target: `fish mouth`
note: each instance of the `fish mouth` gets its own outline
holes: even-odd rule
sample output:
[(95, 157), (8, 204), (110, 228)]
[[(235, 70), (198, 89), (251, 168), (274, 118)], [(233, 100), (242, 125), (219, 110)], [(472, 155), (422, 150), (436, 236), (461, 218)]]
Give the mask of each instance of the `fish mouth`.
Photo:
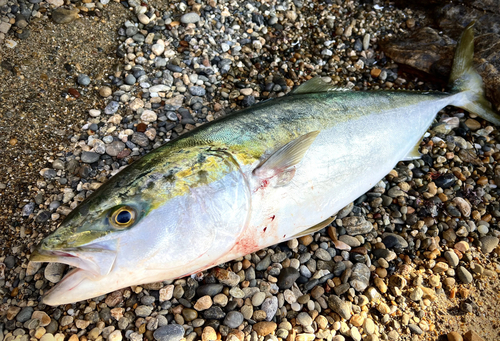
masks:
[[(94, 278), (105, 276), (111, 272), (115, 263), (117, 256), (116, 250), (110, 248), (108, 244), (94, 243), (83, 247), (71, 248), (60, 250), (52, 250), (44, 249), (43, 246), (36, 249), (30, 256), (30, 261), (35, 262), (55, 262), (69, 265), (84, 271), (86, 272), (87, 277)], [(71, 274), (70, 272), (67, 276)]]

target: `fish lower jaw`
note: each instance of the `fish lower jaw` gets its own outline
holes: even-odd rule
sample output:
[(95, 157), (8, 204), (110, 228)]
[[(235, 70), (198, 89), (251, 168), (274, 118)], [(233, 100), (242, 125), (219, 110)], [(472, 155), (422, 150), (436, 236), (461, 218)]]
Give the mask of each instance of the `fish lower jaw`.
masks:
[(61, 281), (60, 281), (53, 287), (48, 291), (47, 291), (42, 299), (42, 303), (53, 306), (64, 304), (73, 303), (79, 301), (79, 299), (74, 299), (82, 294), (77, 292), (75, 290), (82, 281), (89, 276), (87, 271), (80, 268), (75, 268), (65, 275)]

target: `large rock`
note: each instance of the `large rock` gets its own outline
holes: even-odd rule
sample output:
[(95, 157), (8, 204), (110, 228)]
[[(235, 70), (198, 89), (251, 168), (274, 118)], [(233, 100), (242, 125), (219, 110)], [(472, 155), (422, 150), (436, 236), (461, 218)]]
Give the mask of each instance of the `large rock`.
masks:
[(474, 64), (479, 73), (483, 78), (486, 96), (496, 109), (500, 112), (500, 47), (497, 43), (500, 39), (500, 8), (498, 0), (470, 0), (463, 4), (449, 4), (443, 1), (432, 1), (435, 6), (431, 11), (430, 16), (437, 16), (439, 28), (444, 34), (440, 35), (437, 30), (427, 27), (421, 29), (415, 32), (409, 37), (385, 42), (381, 44), (384, 53), (398, 63), (409, 65), (417, 69), (439, 77), (443, 82), (447, 81), (451, 68), (456, 42), (464, 29), (471, 21), (475, 20), (475, 45)]

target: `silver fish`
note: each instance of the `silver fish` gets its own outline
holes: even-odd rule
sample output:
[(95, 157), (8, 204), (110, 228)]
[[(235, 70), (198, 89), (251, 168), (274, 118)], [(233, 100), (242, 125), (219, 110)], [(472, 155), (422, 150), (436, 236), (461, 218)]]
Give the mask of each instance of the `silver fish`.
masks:
[(327, 225), (335, 213), (371, 188), (401, 160), (418, 157), (415, 148), (441, 108), (450, 105), (466, 109), (498, 125), (500, 120), (483, 96), (482, 80), (472, 67), (473, 31), (470, 25), (464, 32), (457, 50), (450, 82), (451, 93), (390, 91), (357, 92), (334, 88), (316, 78), (302, 85), (289, 96), (261, 103), (204, 126), (155, 150), (117, 174), (73, 211), (55, 232), (44, 239), (31, 256), (31, 261), (65, 263), (76, 267), (43, 298), (45, 304), (56, 305), (80, 301), (133, 285), (177, 278), (203, 270), (274, 244), (313, 232)]

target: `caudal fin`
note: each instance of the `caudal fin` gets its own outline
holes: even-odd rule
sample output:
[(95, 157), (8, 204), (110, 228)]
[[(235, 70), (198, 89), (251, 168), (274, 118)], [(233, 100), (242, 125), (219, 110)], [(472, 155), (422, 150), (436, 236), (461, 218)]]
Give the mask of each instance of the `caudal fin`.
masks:
[(476, 114), (481, 117), (496, 125), (500, 125), (500, 116), (493, 111), (490, 104), (484, 96), (484, 92), (482, 79), (473, 66), (474, 42), (474, 33), (473, 31), (474, 21), (466, 27), (461, 36), (455, 52), (454, 60), (451, 74), (449, 84), (453, 92), (460, 92), (465, 95), (456, 103), (452, 104), (456, 106)]

